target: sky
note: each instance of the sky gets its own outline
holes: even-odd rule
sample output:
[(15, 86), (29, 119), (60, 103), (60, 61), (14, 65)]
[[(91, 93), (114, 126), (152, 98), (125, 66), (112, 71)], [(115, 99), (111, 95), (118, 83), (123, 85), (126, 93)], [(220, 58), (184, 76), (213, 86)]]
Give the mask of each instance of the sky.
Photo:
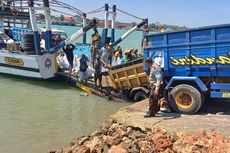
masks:
[[(166, 24), (183, 26), (192, 27), (198, 27), (230, 23), (230, 10), (229, 8), (230, 4), (230, 0), (59, 0), (71, 5), (85, 12), (89, 12), (95, 9), (102, 7), (107, 2), (111, 6), (116, 4), (118, 8), (142, 18), (148, 18), (150, 23), (154, 23), (158, 22), (162, 24)], [(139, 22), (139, 20), (120, 13), (118, 13), (117, 17), (117, 21), (126, 22)], [(100, 13), (94, 14), (94, 18), (95, 17), (103, 18), (104, 16), (102, 12)], [(111, 20), (111, 14), (110, 17)]]

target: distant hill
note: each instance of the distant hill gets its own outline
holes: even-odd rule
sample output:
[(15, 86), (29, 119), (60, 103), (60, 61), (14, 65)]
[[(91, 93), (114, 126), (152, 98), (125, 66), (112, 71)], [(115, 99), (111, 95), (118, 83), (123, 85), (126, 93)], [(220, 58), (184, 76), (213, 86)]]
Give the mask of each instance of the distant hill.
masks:
[(189, 29), (188, 27), (183, 26), (171, 25), (156, 23), (151, 23), (150, 25), (149, 23), (149, 27), (150, 31), (161, 32), (162, 32), (177, 31)]

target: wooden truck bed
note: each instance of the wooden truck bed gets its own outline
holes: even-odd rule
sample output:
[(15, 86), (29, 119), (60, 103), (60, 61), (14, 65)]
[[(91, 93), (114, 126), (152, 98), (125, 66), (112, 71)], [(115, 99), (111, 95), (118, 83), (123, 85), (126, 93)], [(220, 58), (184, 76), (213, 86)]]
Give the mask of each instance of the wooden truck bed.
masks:
[(110, 69), (109, 74), (111, 79), (114, 83), (115, 84), (115, 88), (119, 90), (130, 89), (138, 87), (148, 86), (148, 77), (145, 71), (144, 70), (143, 58), (138, 58), (138, 59), (131, 61), (121, 65), (115, 66), (114, 66)]

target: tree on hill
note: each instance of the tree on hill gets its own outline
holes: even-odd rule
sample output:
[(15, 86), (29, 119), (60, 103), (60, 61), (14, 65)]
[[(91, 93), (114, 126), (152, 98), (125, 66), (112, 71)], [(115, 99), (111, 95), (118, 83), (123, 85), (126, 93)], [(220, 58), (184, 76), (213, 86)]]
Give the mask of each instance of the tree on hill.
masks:
[(64, 15), (60, 15), (60, 21), (64, 21)]

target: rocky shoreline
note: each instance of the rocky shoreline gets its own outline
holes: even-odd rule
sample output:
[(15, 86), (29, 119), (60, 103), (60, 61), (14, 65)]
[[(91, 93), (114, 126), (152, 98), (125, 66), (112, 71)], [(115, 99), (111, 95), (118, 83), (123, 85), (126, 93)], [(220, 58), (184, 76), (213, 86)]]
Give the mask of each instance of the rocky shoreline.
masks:
[[(230, 153), (230, 137), (220, 135), (213, 132), (202, 130), (198, 132), (191, 133), (178, 131), (177, 132), (166, 130), (157, 124), (146, 124), (145, 125), (146, 121), (141, 123), (137, 120), (138, 124), (132, 123), (134, 122), (124, 121), (125, 116), (122, 117), (123, 120), (120, 120), (120, 114), (126, 114), (132, 112), (136, 114), (140, 108), (141, 103), (132, 105), (121, 110), (117, 113), (107, 119), (99, 128), (99, 129), (90, 135), (80, 137), (72, 141), (69, 145), (62, 149), (55, 151), (50, 151), (50, 153), (156, 153), (160, 152), (171, 153), (192, 153), (190, 152), (199, 153), (215, 153)], [(152, 120), (147, 120), (147, 122), (152, 122)], [(142, 106), (143, 105), (147, 102), (143, 102)]]

